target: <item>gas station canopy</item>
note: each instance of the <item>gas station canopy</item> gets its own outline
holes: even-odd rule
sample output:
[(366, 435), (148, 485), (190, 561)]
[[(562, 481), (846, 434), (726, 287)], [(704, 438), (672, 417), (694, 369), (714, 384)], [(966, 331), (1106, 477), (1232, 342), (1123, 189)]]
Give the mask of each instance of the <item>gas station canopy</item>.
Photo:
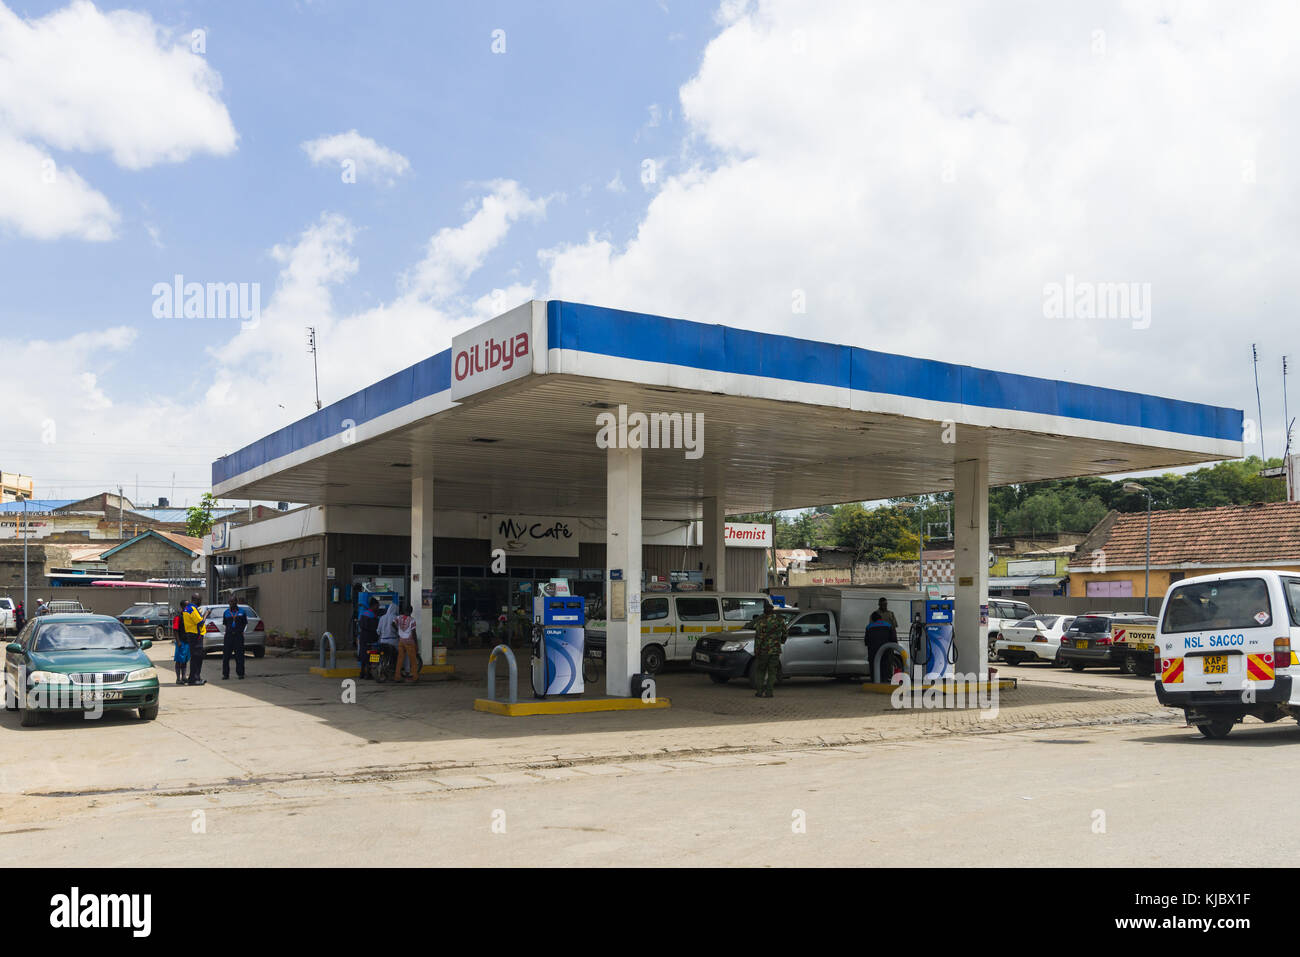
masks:
[(684, 433), (697, 448), (648, 448), (641, 488), (643, 518), (697, 518), (708, 494), (729, 514), (953, 490), (954, 464), (976, 447), (987, 462), (989, 486), (1076, 476), (1147, 470), (1242, 456), (1242, 411), (827, 343), (559, 301), (531, 301), (461, 335), (447, 349), (214, 462), (211, 477), (216, 497), (332, 504), (410, 505), (414, 472), (432, 477), (437, 507), (451, 510), (605, 516), (607, 448), (597, 443), (598, 415), (676, 413), (702, 423), (701, 434)]

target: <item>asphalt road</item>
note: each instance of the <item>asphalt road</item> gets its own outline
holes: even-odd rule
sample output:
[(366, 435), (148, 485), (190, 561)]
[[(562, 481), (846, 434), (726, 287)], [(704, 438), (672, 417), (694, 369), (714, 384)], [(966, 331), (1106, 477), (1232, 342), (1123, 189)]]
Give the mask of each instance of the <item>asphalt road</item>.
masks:
[(919, 865), (1248, 866), (1293, 864), (1300, 849), (1295, 830), (1270, 828), (1267, 841), (1248, 838), (1265, 809), (1259, 797), (1289, 793), (1300, 771), (1300, 730), (1292, 721), (1269, 726), (1255, 722), (1239, 727), (1227, 741), (1206, 742), (1193, 730), (1167, 724), (947, 736), (942, 739), (730, 755), (669, 762), (633, 761), (434, 780), (424, 774), (355, 783), (312, 781), (147, 798), (100, 795), (87, 805), (53, 797), (46, 820), (0, 836), (0, 866), (18, 864), (38, 841), (43, 862), (52, 865), (706, 865)]

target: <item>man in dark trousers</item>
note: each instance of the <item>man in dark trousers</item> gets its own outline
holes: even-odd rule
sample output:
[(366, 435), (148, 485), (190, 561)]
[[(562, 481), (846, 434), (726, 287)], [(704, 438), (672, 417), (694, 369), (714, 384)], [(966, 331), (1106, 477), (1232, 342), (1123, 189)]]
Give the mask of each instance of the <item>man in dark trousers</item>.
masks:
[(26, 623), (26, 616), (23, 602), (18, 602), (14, 615), (16, 633), (21, 633)]
[(237, 677), (243, 680), (245, 676), (245, 632), (248, 621), (247, 614), (240, 606), (236, 598), (232, 596), (229, 601), (229, 606), (223, 613), (223, 625), (224, 631), (222, 665), (223, 671), (222, 680), (228, 680), (230, 673), (230, 661), (233, 654), (235, 660)]
[(182, 626), (184, 630), (184, 637), (190, 647), (189, 677), (187, 685), (203, 685), (207, 683), (201, 676), (202, 665), (204, 656), (203, 613), (199, 607), (200, 596), (195, 592), (182, 609)]
[(365, 679), (373, 679), (369, 658), (370, 647), (378, 643), (379, 602), (377, 598), (371, 597), (367, 606), (358, 616), (358, 655), (360, 667), (360, 678)]

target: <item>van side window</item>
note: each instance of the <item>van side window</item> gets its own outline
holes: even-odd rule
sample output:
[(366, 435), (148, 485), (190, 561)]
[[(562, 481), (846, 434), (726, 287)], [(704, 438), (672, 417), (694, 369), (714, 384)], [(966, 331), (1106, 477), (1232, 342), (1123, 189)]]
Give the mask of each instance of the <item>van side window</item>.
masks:
[(719, 617), (718, 604), (716, 598), (692, 597), (680, 597), (676, 599), (678, 617), (680, 621), (717, 621)]
[(1300, 628), (1300, 579), (1290, 578), (1283, 578), (1282, 581), (1287, 602), (1288, 610), (1292, 625)]
[(649, 621), (665, 619), (669, 616), (668, 598), (651, 598), (643, 601), (642, 606), (641, 621)]
[(762, 614), (765, 602), (761, 599), (751, 598), (723, 597), (722, 602), (723, 619), (730, 621), (738, 621), (747, 622), (757, 616)]

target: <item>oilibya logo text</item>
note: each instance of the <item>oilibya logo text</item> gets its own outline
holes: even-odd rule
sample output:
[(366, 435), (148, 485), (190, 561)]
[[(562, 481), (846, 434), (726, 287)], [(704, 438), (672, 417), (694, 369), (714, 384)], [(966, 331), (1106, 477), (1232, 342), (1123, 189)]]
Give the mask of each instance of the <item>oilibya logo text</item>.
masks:
[(68, 894), (56, 894), (51, 899), (50, 926), (54, 928), (131, 928), (134, 937), (148, 937), (151, 932), (151, 894), (82, 894), (75, 885)]
[(476, 374), (496, 370), (507, 371), (512, 368), (516, 360), (521, 360), (529, 354), (529, 338), (527, 332), (520, 332), (512, 338), (504, 338), (500, 341), (491, 336), (484, 342), (460, 351), (455, 355), (453, 372), (457, 381), (462, 381)]
[(597, 434), (596, 443), (599, 448), (634, 449), (685, 449), (685, 459), (699, 459), (703, 453), (703, 413), (628, 413), (626, 404), (619, 404), (617, 413), (603, 412), (596, 416)]

